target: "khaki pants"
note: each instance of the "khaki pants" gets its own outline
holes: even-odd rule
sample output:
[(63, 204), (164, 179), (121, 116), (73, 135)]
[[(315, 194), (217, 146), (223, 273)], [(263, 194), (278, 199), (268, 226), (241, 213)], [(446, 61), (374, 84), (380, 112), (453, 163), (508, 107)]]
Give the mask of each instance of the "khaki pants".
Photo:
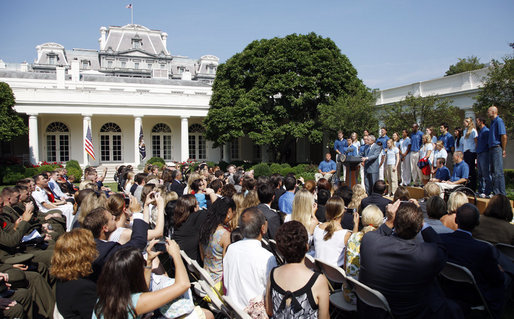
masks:
[(419, 152), (411, 152), (410, 158), (412, 181), (415, 184), (421, 184), (422, 180), (422, 174), (420, 169), (418, 168), (417, 164), (419, 160)]
[(325, 173), (324, 177), (321, 173), (316, 173), (315, 175), (315, 179), (316, 183), (320, 180), (318, 179), (324, 178), (328, 180), (329, 181), (331, 181), (332, 176), (333, 175), (329, 173)]
[(398, 187), (398, 173), (396, 169), (393, 173), (393, 169), (395, 169), (396, 165), (387, 165), (385, 172), (385, 178), (389, 185), (388, 189), (388, 193), (393, 194), (393, 196), (395, 192)]

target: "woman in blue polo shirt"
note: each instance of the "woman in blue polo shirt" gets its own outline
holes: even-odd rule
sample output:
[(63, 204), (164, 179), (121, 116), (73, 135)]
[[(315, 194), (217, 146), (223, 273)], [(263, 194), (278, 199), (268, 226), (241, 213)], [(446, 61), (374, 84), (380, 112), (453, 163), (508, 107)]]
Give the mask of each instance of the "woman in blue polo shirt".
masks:
[(477, 139), (478, 135), (473, 119), (470, 117), (464, 119), (464, 128), (463, 135), (461, 139), (462, 147), (463, 145), (464, 161), (469, 165), (469, 181), (468, 185), (472, 190), (476, 190), (476, 164), (477, 155), (476, 151)]

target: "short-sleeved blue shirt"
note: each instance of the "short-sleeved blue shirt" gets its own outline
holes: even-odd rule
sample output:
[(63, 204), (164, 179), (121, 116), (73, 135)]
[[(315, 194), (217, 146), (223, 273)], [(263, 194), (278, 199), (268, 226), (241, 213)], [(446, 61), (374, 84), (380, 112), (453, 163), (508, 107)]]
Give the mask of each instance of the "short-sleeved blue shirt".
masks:
[(480, 131), (478, 134), (477, 141), (477, 146), (476, 150), (477, 154), (484, 153), (482, 152), (487, 152), (489, 147), (489, 129), (485, 125)]
[(438, 140), (443, 141), (445, 149), (449, 153), (451, 152), (451, 148), (455, 146), (455, 140), (453, 136), (448, 132), (446, 134), (439, 136)]
[(442, 167), (437, 169), (435, 176), (435, 178), (441, 181), (446, 181), (450, 179), (450, 170), (445, 166)]
[(366, 156), (366, 151), (368, 150), (369, 146), (370, 145), (364, 144), (360, 147), (359, 152), (360, 156)]
[(385, 135), (383, 136), (382, 136), (378, 138), (377, 138), (376, 142), (381, 142), (382, 144), (382, 148), (385, 149), (387, 148), (387, 142), (390, 138), (386, 135)]
[(280, 196), (278, 205), (280, 211), (289, 214), (293, 213), (292, 212), (292, 206), (295, 194), (293, 192), (287, 191), (281, 196)]
[(329, 172), (333, 170), (336, 170), (336, 163), (332, 160), (331, 159), (328, 163), (326, 160), (324, 160), (319, 164), (318, 169), (319, 169), (323, 172)]
[(505, 135), (506, 134), (506, 130), (505, 125), (502, 119), (498, 116), (493, 120), (492, 120), (489, 132), (489, 141), (488, 139), (489, 148), (495, 147), (496, 146), (501, 145), (501, 135)]
[(450, 181), (454, 182), (457, 181), (462, 178), (468, 179), (469, 177), (469, 168), (468, 164), (464, 161), (459, 162), (454, 165), (452, 177), (451, 177)]
[(411, 152), (419, 152), (420, 149), (422, 145), (422, 139), (423, 133), (420, 131), (415, 132), (417, 133), (411, 133), (410, 137), (411, 141)]
[(348, 146), (346, 139), (343, 138), (342, 140), (336, 139), (334, 143), (334, 150), (338, 150), (341, 154), (344, 154), (345, 151), (347, 146)]

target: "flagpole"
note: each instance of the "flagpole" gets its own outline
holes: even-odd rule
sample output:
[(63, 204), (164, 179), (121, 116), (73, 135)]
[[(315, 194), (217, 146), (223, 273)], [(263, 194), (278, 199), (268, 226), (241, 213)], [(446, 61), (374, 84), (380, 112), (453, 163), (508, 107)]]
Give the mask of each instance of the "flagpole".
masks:
[(133, 21), (133, 9), (134, 5), (131, 5), (131, 24), (133, 25), (134, 24)]

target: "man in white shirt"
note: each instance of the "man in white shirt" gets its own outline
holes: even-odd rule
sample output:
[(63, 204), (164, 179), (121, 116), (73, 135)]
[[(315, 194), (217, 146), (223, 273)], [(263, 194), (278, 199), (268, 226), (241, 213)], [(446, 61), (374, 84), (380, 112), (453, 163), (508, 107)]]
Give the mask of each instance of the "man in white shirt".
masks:
[(252, 299), (256, 301), (263, 300), (270, 271), (277, 266), (276, 260), (272, 253), (261, 247), (261, 240), (263, 236), (267, 231), (267, 222), (263, 213), (257, 207), (252, 207), (244, 210), (240, 217), (239, 223), (244, 239), (234, 243), (229, 246), (223, 260), (223, 277), (226, 294), (242, 309), (249, 305)]
[(58, 209), (66, 218), (66, 230), (69, 231), (71, 230), (73, 221), (73, 205), (70, 203), (68, 203), (64, 200), (57, 200), (53, 203), (50, 201), (46, 192), (44, 189), (48, 186), (48, 180), (46, 176), (42, 174), (38, 174), (34, 179), (35, 185), (35, 189), (32, 193), (32, 196), (36, 203), (38, 207), (40, 212), (45, 214), (52, 210), (55, 214)]
[(411, 182), (410, 152), (411, 142), (407, 129), (402, 129), (402, 138), (399, 142), (400, 155), (401, 165), (401, 173), (402, 185), (406, 186), (410, 184)]

